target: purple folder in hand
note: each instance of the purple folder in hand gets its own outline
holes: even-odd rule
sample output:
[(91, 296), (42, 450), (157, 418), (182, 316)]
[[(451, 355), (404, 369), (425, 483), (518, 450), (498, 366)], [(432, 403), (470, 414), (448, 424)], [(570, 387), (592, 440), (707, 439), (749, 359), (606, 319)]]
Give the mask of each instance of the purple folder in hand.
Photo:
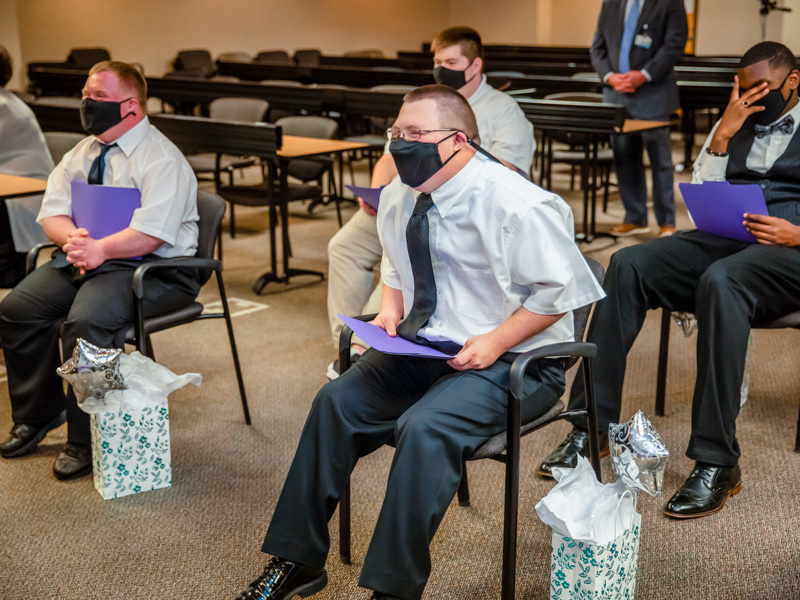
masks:
[(378, 188), (362, 187), (346, 184), (345, 187), (359, 197), (372, 208), (377, 211), (379, 205), (380, 195), (385, 186), (382, 186)]
[(443, 359), (449, 359), (455, 357), (423, 345), (417, 344), (400, 337), (391, 337), (381, 327), (353, 318), (338, 315), (346, 325), (350, 327), (357, 336), (371, 347), (384, 353)]
[(72, 219), (77, 228), (85, 228), (93, 239), (100, 239), (121, 231), (129, 226), (135, 210), (141, 207), (141, 193), (139, 189), (111, 186), (93, 185), (80, 181), (71, 181)]
[(701, 184), (680, 183), (679, 187), (690, 214), (699, 231), (710, 233), (723, 237), (753, 243), (758, 241), (743, 225), (744, 213), (764, 215), (769, 215), (766, 205), (762, 189), (756, 184), (736, 185), (725, 182), (705, 182)]

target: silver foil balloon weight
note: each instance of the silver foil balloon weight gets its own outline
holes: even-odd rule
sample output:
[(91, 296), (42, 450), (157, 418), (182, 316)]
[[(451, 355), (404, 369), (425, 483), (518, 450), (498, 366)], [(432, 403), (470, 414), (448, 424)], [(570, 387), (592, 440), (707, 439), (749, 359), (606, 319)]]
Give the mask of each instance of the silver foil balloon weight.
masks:
[(71, 384), (79, 405), (87, 401), (102, 403), (108, 391), (127, 389), (119, 369), (119, 360), (123, 350), (100, 348), (79, 337), (72, 357), (56, 370), (59, 375)]
[(660, 436), (646, 416), (640, 410), (628, 422), (609, 425), (609, 446), (613, 469), (628, 488), (642, 490), (653, 496), (660, 495), (663, 485), (663, 474), (669, 453)]

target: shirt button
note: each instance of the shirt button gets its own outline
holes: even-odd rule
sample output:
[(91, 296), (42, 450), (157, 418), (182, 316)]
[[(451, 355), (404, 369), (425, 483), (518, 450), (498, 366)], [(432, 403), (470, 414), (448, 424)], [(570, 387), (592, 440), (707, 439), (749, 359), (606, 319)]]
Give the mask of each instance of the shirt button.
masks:
[(443, 328), (443, 323), (440, 322), (438, 325), (438, 329), (439, 327), (440, 329)]
[(761, 185), (760, 183), (760, 187), (763, 189), (766, 189), (767, 188), (767, 184), (766, 183), (762, 183)]
[(437, 291), (438, 294), (441, 295), (442, 295), (443, 291), (440, 287)]

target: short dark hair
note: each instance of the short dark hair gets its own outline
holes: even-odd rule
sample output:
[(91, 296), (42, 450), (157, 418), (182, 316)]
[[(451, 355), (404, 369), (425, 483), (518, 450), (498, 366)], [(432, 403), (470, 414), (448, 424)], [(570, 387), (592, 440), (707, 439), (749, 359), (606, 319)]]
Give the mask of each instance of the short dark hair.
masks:
[(404, 102), (413, 102), (428, 99), (434, 100), (437, 105), (437, 114), (441, 128), (450, 128), (460, 130), (477, 143), (480, 143), (479, 131), (475, 114), (467, 101), (459, 92), (448, 86), (433, 84), (416, 88), (404, 95)]
[(103, 61), (94, 65), (89, 72), (89, 76), (102, 72), (113, 72), (128, 90), (135, 95), (143, 112), (147, 112), (146, 102), (147, 98), (147, 86), (146, 81), (141, 72), (135, 66), (119, 61)]
[(483, 59), (484, 55), (483, 47), (480, 35), (477, 31), (469, 27), (461, 26), (446, 29), (437, 35), (431, 44), (431, 49), (434, 53), (439, 49), (459, 44), (461, 48), (462, 54), (472, 62), (475, 58), (479, 58)]
[(13, 74), (12, 59), (6, 48), (0, 45), (0, 87), (4, 87), (10, 80)]
[(741, 58), (738, 68), (741, 69), (766, 60), (771, 69), (777, 69), (784, 67), (790, 71), (797, 70), (798, 66), (797, 59), (788, 47), (780, 43), (767, 41), (759, 43), (748, 50)]

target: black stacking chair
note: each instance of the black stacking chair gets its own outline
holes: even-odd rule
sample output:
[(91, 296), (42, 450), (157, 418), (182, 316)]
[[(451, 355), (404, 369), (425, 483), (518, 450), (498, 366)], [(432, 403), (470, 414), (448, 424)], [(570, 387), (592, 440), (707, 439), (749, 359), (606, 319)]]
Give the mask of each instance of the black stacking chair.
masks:
[(212, 78), (216, 73), (216, 68), (209, 51), (201, 48), (196, 50), (185, 50), (179, 51), (176, 58), (173, 63), (174, 73), (175, 74), (187, 77), (204, 78)]
[[(597, 345), (582, 341), (592, 306), (588, 305), (573, 312), (575, 336), (575, 342), (552, 344), (518, 355), (511, 366), (508, 400), (507, 429), (486, 441), (468, 460), (491, 459), (506, 464), (504, 514), (502, 579), (502, 600), (515, 599), (519, 488), (520, 442), (522, 437), (556, 421), (575, 416), (587, 416), (592, 464), (599, 481), (601, 477), (592, 367), (592, 360), (597, 354)], [(582, 358), (586, 401), (585, 408), (567, 411), (561, 399), (543, 415), (530, 422), (521, 423), (521, 402), (524, 397), (523, 380), (528, 365), (535, 359), (563, 357), (565, 371), (573, 366)], [(350, 485), (349, 479), (339, 502), (340, 558), (344, 564), (350, 564)], [(340, 335), (339, 352), (340, 373), (344, 373), (350, 366), (350, 342), (353, 331), (345, 325)], [(460, 506), (469, 506), (469, 494), (466, 461), (457, 497)], [(604, 276), (604, 267), (590, 258), (584, 257), (600, 284)], [(367, 322), (376, 315), (366, 315), (358, 318)]]
[[(671, 311), (662, 308), (660, 339), (658, 362), (655, 408), (657, 416), (663, 416), (665, 412), (665, 396), (668, 362), (669, 340), (669, 333), (671, 317)], [(770, 322), (754, 323), (752, 329), (782, 329), (789, 328), (800, 329), (800, 310), (790, 313)], [(798, 416), (796, 439), (794, 452), (800, 453), (800, 412)]]
[[(125, 342), (135, 346), (139, 352), (155, 360), (150, 338), (151, 334), (203, 319), (218, 318), (225, 318), (245, 420), (248, 426), (251, 422), (234, 334), (221, 271), (223, 266), (220, 261), (213, 258), (216, 240), (220, 233), (221, 222), (225, 212), (225, 203), (219, 196), (199, 190), (197, 199), (199, 218), (199, 236), (196, 256), (164, 259), (144, 263), (133, 272), (132, 289), (135, 306), (135, 322), (125, 334)], [(216, 276), (223, 312), (203, 313), (204, 306), (196, 301), (185, 307), (153, 317), (143, 317), (142, 301), (148, 273), (155, 269), (177, 267), (198, 268), (200, 285), (207, 283), (213, 272)], [(37, 245), (28, 253), (27, 268), (28, 274), (35, 269), (38, 256), (45, 248), (55, 246), (51, 243)]]
[(89, 70), (97, 63), (110, 60), (110, 54), (108, 50), (104, 48), (75, 48), (70, 51), (67, 60), (71, 68), (78, 70)]
[(81, 134), (68, 132), (50, 132), (44, 132), (45, 140), (54, 163), (57, 165), (66, 153), (76, 146), (75, 145), (87, 136)]
[(254, 62), (265, 62), (269, 63), (292, 64), (292, 59), (285, 50), (271, 50), (269, 51), (262, 51), (258, 53), (254, 59)]
[(306, 66), (314, 66), (319, 65), (322, 54), (318, 49), (299, 49), (294, 52), (293, 59), (296, 64)]

